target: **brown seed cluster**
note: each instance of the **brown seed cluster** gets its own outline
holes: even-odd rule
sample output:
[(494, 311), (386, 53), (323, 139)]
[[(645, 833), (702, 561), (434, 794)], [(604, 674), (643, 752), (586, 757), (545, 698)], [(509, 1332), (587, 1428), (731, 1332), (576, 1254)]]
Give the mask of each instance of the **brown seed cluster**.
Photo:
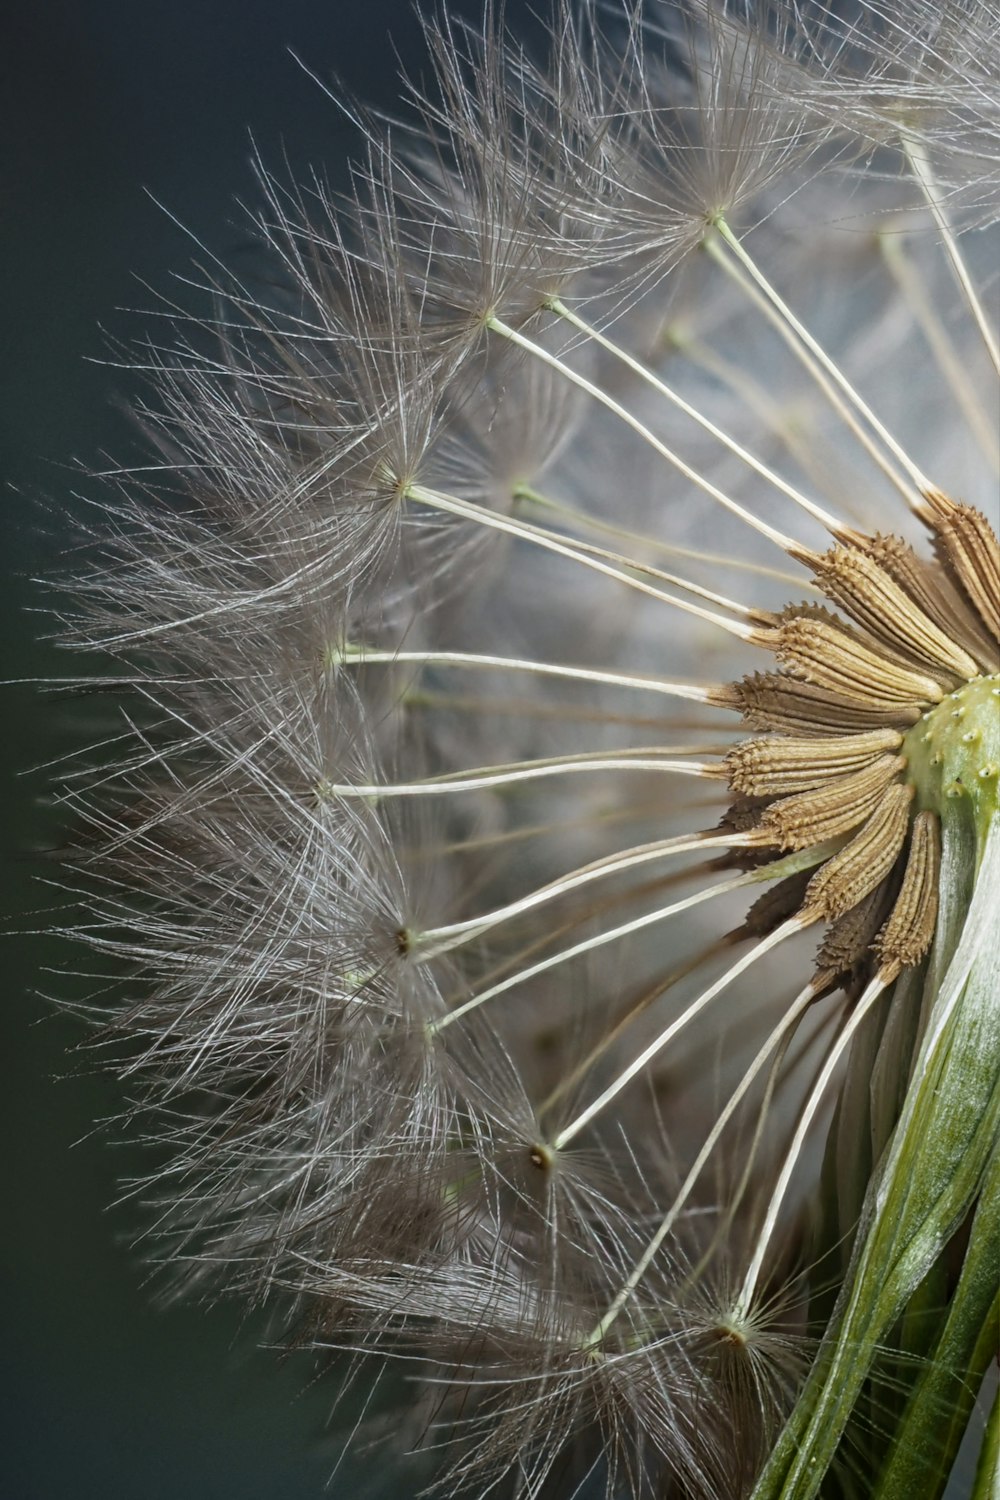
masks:
[(825, 554), (798, 550), (831, 607), (806, 603), (759, 619), (754, 640), (774, 655), (778, 669), (753, 675), (724, 689), (717, 700), (740, 711), (746, 724), (761, 735), (739, 743), (728, 755), (725, 768), (735, 799), (725, 821), (744, 832), (761, 857), (833, 842), (836, 847), (805, 884), (798, 910), (803, 920), (830, 923), (818, 956), (819, 972), (837, 977), (879, 970), (887, 980), (923, 959), (932, 941), (937, 910), (940, 839), (937, 813), (914, 810), (914, 786), (908, 779), (903, 736), (926, 711), (971, 680), (1000, 670), (1000, 546), (985, 515), (936, 491), (927, 493), (922, 517), (934, 537), (934, 558), (922, 558), (901, 539), (844, 530)]

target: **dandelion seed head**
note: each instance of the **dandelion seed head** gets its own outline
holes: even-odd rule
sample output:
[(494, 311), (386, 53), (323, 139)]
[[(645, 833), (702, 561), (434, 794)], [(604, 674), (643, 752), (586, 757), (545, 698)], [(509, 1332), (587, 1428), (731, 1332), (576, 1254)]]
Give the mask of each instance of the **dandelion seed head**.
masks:
[[(996, 863), (1000, 566), (990, 507), (1000, 463), (989, 399), (1000, 366), (989, 302), (991, 135), (987, 63), (965, 76), (965, 19), (982, 35), (991, 6), (741, 6), (699, 3), (554, 8), (549, 59), (534, 60), (494, 23), (429, 25), (434, 84), (411, 92), (419, 127), (362, 119), (363, 152), (346, 202), (321, 184), (288, 189), (262, 169), (258, 233), (275, 272), (264, 298), (212, 271), (214, 355), (197, 329), (146, 351), (154, 392), (142, 414), (160, 456), (151, 474), (114, 474), (93, 570), (79, 581), (75, 644), (110, 655), (131, 695), (111, 766), (69, 780), (87, 942), (130, 968), (126, 1003), (106, 1006), (106, 1034), (124, 1039), (136, 1105), (173, 1158), (147, 1185), (162, 1253), (181, 1283), (262, 1301), (291, 1341), (397, 1358), (421, 1376), (412, 1443), (442, 1457), (445, 1490), (562, 1495), (596, 1483), (610, 1496), (745, 1494), (777, 1462), (840, 1334), (857, 1267), (874, 1254), (925, 1096), (966, 1096), (931, 1049), (989, 984), (976, 872)], [(954, 1207), (911, 1254), (925, 1275), (976, 1203), (982, 1180), (956, 1176)], [(903, 1309), (877, 1303), (871, 1339), (890, 1341)], [(872, 1471), (892, 1456), (872, 1433)]]

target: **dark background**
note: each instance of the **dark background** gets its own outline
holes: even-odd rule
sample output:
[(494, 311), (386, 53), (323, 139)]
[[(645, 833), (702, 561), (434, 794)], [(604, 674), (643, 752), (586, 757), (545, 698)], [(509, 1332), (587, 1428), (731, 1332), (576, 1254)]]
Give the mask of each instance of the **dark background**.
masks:
[[(141, 454), (124, 410), (136, 378), (104, 363), (109, 342), (141, 339), (158, 293), (185, 298), (170, 274), (186, 272), (194, 245), (149, 194), (228, 263), (247, 253), (247, 228), (234, 199), (253, 202), (249, 131), (274, 170), (313, 163), (341, 182), (354, 137), (340, 112), (288, 54), (290, 46), (315, 73), (379, 107), (397, 107), (399, 65), (420, 68), (420, 27), (402, 0), (24, 0), (0, 26), (0, 478), (0, 678), (15, 679), (0, 689), (0, 784), (2, 1033), (2, 1265), (5, 1325), (0, 1351), (0, 1403), (7, 1425), (0, 1442), (0, 1496), (13, 1500), (300, 1500), (323, 1495), (343, 1438), (323, 1431), (331, 1391), (308, 1383), (308, 1364), (278, 1365), (258, 1326), (241, 1324), (236, 1309), (155, 1308), (133, 1237), (138, 1219), (128, 1205), (113, 1207), (118, 1181), (138, 1169), (133, 1149), (114, 1146), (92, 1126), (122, 1105), (114, 1082), (89, 1072), (69, 1050), (82, 1031), (39, 993), (72, 994), (75, 981), (48, 970), (70, 956), (29, 929), (51, 925), (53, 896), (34, 877), (57, 874), (41, 853), (56, 835), (43, 764), (86, 734), (79, 710), (51, 699), (28, 679), (58, 676), (68, 665), (44, 638), (51, 628), (33, 576), (53, 574), (89, 488), (74, 464), (99, 467), (104, 451), (127, 461)], [(344, 1463), (325, 1493), (408, 1496), (411, 1485), (379, 1455)], [(479, 0), (450, 0), (453, 14), (479, 15)], [(508, 19), (520, 29), (528, 4), (508, 0)]]

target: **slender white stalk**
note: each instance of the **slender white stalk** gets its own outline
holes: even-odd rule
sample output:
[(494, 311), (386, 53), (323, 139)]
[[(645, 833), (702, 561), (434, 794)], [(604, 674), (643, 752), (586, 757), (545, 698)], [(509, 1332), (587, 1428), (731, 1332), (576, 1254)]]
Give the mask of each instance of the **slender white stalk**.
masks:
[(512, 493), (516, 502), (533, 505), (556, 514), (579, 528), (617, 537), (625, 541), (658, 552), (715, 567), (729, 568), (776, 580), (799, 589), (819, 593), (818, 589), (809, 580), (793, 572), (735, 556), (672, 544), (661, 538), (634, 531), (583, 512), (568, 504), (545, 495), (527, 484), (518, 484)]
[[(720, 615), (647, 584), (596, 557), (569, 545), (565, 538), (453, 496), (443, 494), (420, 485), (411, 485), (406, 493), (408, 499), (476, 522), (487, 527), (512, 535), (580, 564), (657, 600), (719, 627), (745, 641), (753, 640), (754, 630), (727, 619)], [(692, 592), (705, 592), (692, 585)]]
[(663, 681), (657, 678), (608, 672), (599, 670), (531, 660), (465, 652), (382, 650), (357, 646), (344, 649), (330, 648), (327, 653), (328, 663), (389, 664), (397, 663), (477, 669), (482, 668), (519, 671), (563, 679), (645, 691), (705, 704), (712, 702), (712, 690), (699, 685)]
[[(746, 1147), (739, 1177), (732, 1192), (728, 1195), (724, 1212), (717, 1222), (711, 1240), (705, 1248), (699, 1262), (688, 1271), (687, 1282), (691, 1285), (697, 1284), (707, 1266), (711, 1264), (720, 1246), (726, 1243), (753, 1176), (759, 1149), (764, 1138), (766, 1125), (780, 1070), (783, 1066), (795, 1034), (791, 1029), (783, 1037), (771, 1063), (753, 1133)], [(828, 1014), (819, 1033), (835, 1018)], [(794, 1056), (788, 1072), (793, 1075), (796, 1062)]]
[[(582, 540), (577, 540), (573, 545), (583, 553), (620, 564), (632, 572), (640, 573), (679, 588), (709, 602), (717, 604), (743, 618), (751, 618), (754, 612), (751, 608), (692, 580), (641, 561)], [(526, 523), (535, 535), (548, 535), (560, 540), (560, 534)]]
[[(425, 958), (447, 950), (447, 946), (437, 947), (438, 940), (447, 940), (453, 935), (467, 934), (478, 936), (492, 926), (520, 915), (536, 906), (576, 889), (597, 878), (614, 874), (664, 856), (718, 847), (729, 849), (744, 847), (752, 842), (752, 835), (732, 833), (701, 833), (679, 836), (632, 847), (623, 854), (608, 855), (591, 862), (507, 905), (485, 915), (417, 934), (417, 944), (430, 943), (434, 945), (432, 954), (420, 953)], [(825, 860), (839, 846), (834, 843), (824, 843), (785, 856), (748, 872), (741, 879), (741, 883), (769, 882), (811, 868)]]
[(773, 1050), (786, 1038), (790, 1038), (804, 1012), (813, 1002), (817, 993), (817, 986), (811, 981), (799, 994), (765, 1041), (719, 1115), (671, 1205), (629, 1276), (588, 1339), (586, 1347), (593, 1347), (601, 1342), (642, 1280), (674, 1225), (703, 1169), (728, 1124), (754, 1080), (764, 1066)]
[[(865, 525), (869, 513), (853, 496), (853, 486), (842, 484), (834, 477), (822, 447), (815, 442), (814, 435), (804, 426), (745, 369), (703, 341), (682, 333), (672, 332), (670, 338), (681, 355), (725, 386), (749, 412), (759, 419), (809, 477), (812, 484), (834, 499), (854, 525)], [(769, 303), (733, 262), (726, 266), (727, 274), (739, 281), (744, 293), (767, 319), (778, 326), (781, 335), (790, 341), (791, 335)], [(825, 381), (825, 377), (805, 350), (795, 344), (795, 356), (809, 362), (814, 380)], [(839, 404), (840, 398), (830, 385), (830, 393)], [(788, 574), (782, 574), (783, 580), (792, 581)], [(845, 406), (844, 414), (854, 420)], [(842, 463), (845, 456), (838, 451)]]
[(458, 945), (454, 939), (464, 942), (477, 937), (501, 923), (517, 918), (549, 901), (559, 898), (598, 879), (615, 875), (661, 858), (704, 849), (737, 847), (746, 842), (744, 837), (733, 834), (695, 834), (679, 836), (632, 847), (624, 853), (606, 856), (582, 866), (510, 903), (480, 916), (419, 933), (416, 941), (422, 958), (436, 957)]
[(904, 252), (901, 235), (884, 233), (879, 238), (883, 259), (920, 327), (961, 412), (984, 454), (991, 463), (994, 470), (1000, 472), (1000, 444), (997, 433), (997, 424), (986, 415), (976, 390), (932, 299), (922, 281), (917, 267)]
[(475, 995), (444, 1017), (430, 1024), (427, 1028), (430, 1034), (435, 1034), (487, 1002), (541, 974), (605, 945), (620, 940), (712, 898), (739, 889), (753, 881), (752, 873), (737, 876), (697, 892), (688, 897), (596, 935), (548, 957)]
[[(722, 385), (763, 424), (819, 491), (830, 497), (853, 525), (863, 528), (871, 520), (871, 503), (861, 497), (865, 487), (843, 479), (853, 454), (840, 443), (819, 443), (807, 410), (804, 420), (779, 402), (750, 373), (700, 339), (688, 338), (682, 333), (671, 337), (681, 356)], [(775, 310), (732, 260), (726, 267), (726, 274), (739, 281), (746, 295), (792, 349), (796, 358), (808, 364), (812, 380), (829, 388), (828, 392), (819, 391), (820, 399), (830, 399), (835, 409), (863, 439), (871, 440), (806, 349), (795, 342)], [(774, 577), (818, 595), (822, 592), (810, 579), (798, 579), (775, 569)], [(903, 475), (895, 475), (894, 482), (906, 486)], [(886, 459), (886, 472), (896, 472)], [(882, 456), (876, 448), (877, 461)]]
[[(668, 572), (623, 554), (580, 540), (573, 542), (573, 549), (581, 555), (581, 561), (588, 555), (628, 569), (627, 577), (631, 578), (632, 573), (640, 573), (679, 588), (686, 592), (718, 605), (743, 618), (752, 618), (754, 611), (741, 603), (682, 576)], [(566, 545), (571, 540), (561, 534), (525, 521), (519, 534), (533, 540), (546, 539)], [(450, 496), (443, 496), (437, 491), (419, 490), (419, 498), (428, 503), (428, 495), (470, 506), (487, 525), (491, 524), (488, 518), (497, 514), (487, 508)], [(415, 498), (418, 492), (415, 487), (408, 493)], [(518, 499), (516, 492), (511, 498)], [(607, 532), (615, 530), (609, 526)]]
[[(899, 491), (913, 510), (919, 512), (923, 506), (922, 492), (933, 485), (883, 426), (827, 353), (795, 315), (768, 281), (742, 244), (723, 221), (719, 219), (716, 226), (723, 245), (712, 235), (705, 242), (706, 250), (748, 294), (754, 282), (764, 295), (753, 299), (759, 307), (769, 306), (773, 315), (771, 321), (814, 378), (835, 409), (873, 460)], [(904, 479), (850, 410), (836, 388), (840, 389), (910, 476), (911, 484)], [(728, 248), (752, 280), (748, 282), (724, 252)]]
[[(574, 1090), (580, 1082), (585, 1079), (597, 1063), (618, 1041), (639, 1017), (645, 1015), (653, 1004), (684, 979), (701, 968), (704, 963), (715, 954), (725, 950), (735, 938), (732, 932), (710, 940), (707, 944), (675, 968), (660, 976), (652, 984), (645, 986), (641, 994), (573, 1067), (565, 1072), (537, 1108), (537, 1115), (540, 1119), (549, 1115), (556, 1103)], [(678, 872), (678, 878), (684, 878), (687, 872)]]
[(772, 1193), (750, 1265), (735, 1304), (735, 1315), (739, 1318), (746, 1317), (752, 1305), (759, 1277), (779, 1216), (782, 1203), (811, 1124), (833, 1075), (855, 1032), (887, 987), (887, 980), (880, 974), (874, 977), (857, 1003), (830, 1051), (807, 1100)]
[(903, 132), (901, 144), (909, 166), (920, 186), (939, 231), (957, 282), (966, 300), (995, 370), (1000, 374), (1000, 345), (989, 326), (978, 294), (973, 284), (954, 230), (949, 219), (931, 163), (919, 141), (909, 133)]
[(610, 410), (692, 483), (755, 530), (764, 535), (786, 553), (795, 547), (794, 540), (752, 514), (713, 484), (702, 474), (685, 462), (614, 398), (538, 344), (493, 316), (488, 321), (488, 327), (552, 368)]
[(708, 432), (749, 467), (830, 531), (835, 531), (842, 523), (757, 458), (689, 403), (652, 371), (601, 332), (587, 323), (557, 298), (548, 304), (552, 311), (627, 366), (634, 373)]
[(713, 776), (717, 769), (702, 762), (673, 760), (631, 749), (612, 757), (586, 752), (566, 758), (511, 763), (507, 766), (472, 768), (465, 772), (447, 774), (409, 783), (320, 783), (318, 790), (323, 797), (358, 797), (382, 800), (392, 798), (455, 793), (509, 785), (542, 778), (591, 771), (665, 771), (694, 776)]
[(699, 1014), (716, 996), (761, 957), (808, 925), (808, 919), (796, 915), (759, 942), (750, 952), (743, 955), (716, 981), (702, 992), (690, 1005), (650, 1042), (644, 1050), (571, 1122), (559, 1133), (553, 1144), (556, 1150), (562, 1149), (614, 1099), (664, 1049), (677, 1033)]

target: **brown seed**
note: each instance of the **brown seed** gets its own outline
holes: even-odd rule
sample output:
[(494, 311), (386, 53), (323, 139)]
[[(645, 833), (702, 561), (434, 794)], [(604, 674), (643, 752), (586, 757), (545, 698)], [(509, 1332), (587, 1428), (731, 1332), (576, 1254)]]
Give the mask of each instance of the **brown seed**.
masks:
[(981, 512), (968, 505), (953, 501), (941, 491), (926, 491), (925, 497), (931, 512), (930, 523), (936, 535), (939, 553), (986, 627), (990, 640), (1000, 635), (1000, 549), (990, 523)]
[(828, 920), (836, 919), (860, 902), (888, 876), (905, 842), (909, 824), (909, 808), (913, 793), (912, 786), (898, 783), (888, 788), (878, 806), (855, 837), (817, 871), (807, 889), (804, 914), (812, 913)]
[(854, 735), (827, 737), (783, 737), (747, 740), (734, 747), (725, 758), (731, 787), (736, 791), (751, 795), (780, 795), (809, 789), (838, 776), (842, 776), (869, 764), (878, 754), (898, 749), (903, 738), (895, 729), (885, 728)]
[(875, 943), (875, 949), (883, 969), (893, 974), (903, 968), (915, 966), (923, 959), (932, 942), (937, 916), (940, 867), (940, 839), (938, 818), (932, 811), (922, 811), (914, 820), (903, 883), (891, 913)]
[(876, 725), (892, 724), (904, 729), (917, 722), (923, 712), (919, 704), (895, 705), (889, 708), (860, 703), (858, 700), (780, 673), (753, 673), (728, 689), (727, 696), (712, 700), (722, 706), (740, 710), (748, 727), (764, 731), (794, 735), (839, 736), (850, 730), (864, 731)]
[(871, 945), (885, 919), (891, 900), (889, 883), (883, 881), (864, 898), (838, 918), (831, 924), (817, 953), (817, 972), (840, 976), (849, 973), (869, 956)]
[(907, 667), (889, 655), (871, 646), (832, 615), (822, 618), (812, 611), (809, 616), (797, 615), (785, 619), (777, 631), (760, 633), (770, 638), (760, 643), (770, 646), (779, 662), (793, 675), (874, 708), (897, 709), (939, 702), (944, 694), (941, 684), (935, 679)]
[(763, 813), (758, 826), (762, 838), (771, 840), (784, 849), (806, 848), (848, 832), (864, 821), (873, 811), (891, 783), (906, 766), (905, 758), (884, 754), (859, 771), (835, 779), (815, 789), (782, 799), (770, 805)]
[(852, 544), (869, 552), (936, 624), (973, 656), (982, 671), (989, 673), (1000, 669), (1000, 655), (996, 640), (990, 641), (974, 611), (939, 563), (920, 558), (908, 544), (898, 537), (878, 534), (870, 539), (856, 533), (852, 538)]
[(890, 575), (867, 549), (836, 546), (823, 555), (805, 554), (802, 560), (807, 561), (827, 598), (841, 606), (845, 613), (891, 653), (901, 652), (916, 664), (937, 672), (943, 671), (953, 679), (966, 680), (978, 673), (978, 663), (954, 641), (952, 633), (941, 629)]

